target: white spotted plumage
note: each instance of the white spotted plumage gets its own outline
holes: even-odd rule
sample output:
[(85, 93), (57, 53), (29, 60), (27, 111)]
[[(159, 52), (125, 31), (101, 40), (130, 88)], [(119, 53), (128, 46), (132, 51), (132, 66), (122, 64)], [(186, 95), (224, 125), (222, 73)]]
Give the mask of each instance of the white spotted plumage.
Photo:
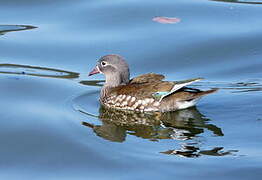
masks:
[(131, 98), (131, 96), (127, 96), (126, 99), (126, 101), (129, 101)]
[(136, 98), (134, 97), (132, 97), (131, 100), (131, 102), (135, 102)]
[(160, 105), (160, 103), (161, 102), (157, 101), (153, 103), (153, 106), (157, 106), (156, 107)]

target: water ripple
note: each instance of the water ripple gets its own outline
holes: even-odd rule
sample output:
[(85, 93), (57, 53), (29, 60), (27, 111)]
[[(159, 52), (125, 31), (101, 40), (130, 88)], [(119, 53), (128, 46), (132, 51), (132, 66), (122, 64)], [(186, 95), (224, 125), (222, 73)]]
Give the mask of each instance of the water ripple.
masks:
[(254, 1), (252, 1), (248, 0), (250, 1), (243, 0), (239, 1), (241, 0), (210, 0), (210, 1), (225, 2), (230, 3), (234, 3), (249, 4), (262, 4), (262, 2)]
[(0, 35), (3, 35), (8, 32), (19, 31), (27, 30), (36, 28), (38, 27), (27, 25), (0, 25)]
[(250, 80), (228, 83), (230, 82), (210, 82), (212, 81), (206, 82), (200, 82), (190, 86), (197, 87), (202, 87), (207, 88), (205, 87), (217, 88), (225, 90), (231, 90), (232, 93), (242, 93), (253, 92), (257, 92), (262, 91), (262, 79), (250, 79)]
[(9, 74), (22, 75), (26, 75), (42, 77), (56, 78), (71, 79), (77, 78), (79, 77), (79, 73), (68, 71), (50, 68), (34, 66), (25, 65), (13, 64), (0, 64), (0, 74)]

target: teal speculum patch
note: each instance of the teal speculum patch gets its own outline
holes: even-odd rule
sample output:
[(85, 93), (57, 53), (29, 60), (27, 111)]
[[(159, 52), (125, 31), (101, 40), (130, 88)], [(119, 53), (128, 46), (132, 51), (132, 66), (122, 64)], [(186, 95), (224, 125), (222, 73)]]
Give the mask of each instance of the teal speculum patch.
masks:
[(152, 95), (154, 99), (159, 100), (164, 96), (165, 96), (170, 92), (155, 92), (157, 93), (153, 93)]

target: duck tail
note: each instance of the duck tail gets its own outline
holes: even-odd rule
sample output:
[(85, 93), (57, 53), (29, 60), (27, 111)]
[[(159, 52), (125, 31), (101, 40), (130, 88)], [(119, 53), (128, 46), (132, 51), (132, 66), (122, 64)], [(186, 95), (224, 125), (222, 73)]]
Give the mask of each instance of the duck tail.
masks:
[(206, 91), (202, 91), (198, 93), (195, 94), (194, 98), (198, 98), (203, 96), (217, 92), (219, 89), (218, 88), (214, 88)]
[(182, 100), (177, 102), (178, 109), (185, 109), (196, 105), (196, 104), (200, 98), (206, 95), (217, 92), (218, 91), (217, 87), (216, 89), (206, 90), (208, 91), (203, 91), (195, 92), (195, 94), (193, 96), (189, 97), (186, 98)]

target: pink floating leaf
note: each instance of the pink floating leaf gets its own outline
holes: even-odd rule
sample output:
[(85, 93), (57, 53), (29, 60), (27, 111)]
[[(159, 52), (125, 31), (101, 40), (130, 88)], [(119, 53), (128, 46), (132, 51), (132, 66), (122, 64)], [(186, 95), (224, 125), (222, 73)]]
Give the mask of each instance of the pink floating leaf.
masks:
[(181, 21), (181, 19), (173, 17), (154, 17), (152, 20), (159, 23), (166, 24), (173, 24), (177, 23)]

